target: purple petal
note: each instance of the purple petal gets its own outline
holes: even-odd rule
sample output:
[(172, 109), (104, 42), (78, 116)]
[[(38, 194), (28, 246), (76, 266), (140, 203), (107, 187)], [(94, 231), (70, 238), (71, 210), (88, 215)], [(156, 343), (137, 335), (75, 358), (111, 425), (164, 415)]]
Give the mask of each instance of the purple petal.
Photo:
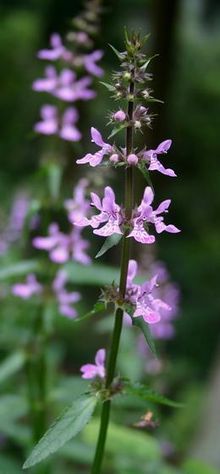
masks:
[(92, 142), (93, 142), (98, 146), (103, 147), (105, 144), (102, 138), (102, 135), (101, 134), (96, 128), (92, 127), (91, 130)]
[(97, 367), (93, 364), (84, 364), (80, 369), (80, 370), (82, 373), (82, 378), (87, 379), (91, 379), (97, 376)]
[(97, 366), (104, 366), (105, 363), (106, 353), (105, 349), (99, 349), (96, 354), (95, 358), (95, 362)]
[(172, 144), (172, 140), (170, 139), (168, 139), (160, 143), (154, 152), (157, 154), (160, 154), (167, 153), (167, 152), (171, 146)]
[(162, 201), (158, 207), (154, 212), (156, 213), (154, 214), (160, 214), (166, 211), (169, 207), (171, 203), (171, 200), (169, 199)]

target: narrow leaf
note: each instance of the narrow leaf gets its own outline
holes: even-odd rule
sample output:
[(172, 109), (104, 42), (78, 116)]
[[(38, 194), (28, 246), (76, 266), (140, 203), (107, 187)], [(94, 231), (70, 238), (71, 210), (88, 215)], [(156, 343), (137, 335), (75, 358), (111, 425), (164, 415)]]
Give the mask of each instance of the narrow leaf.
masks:
[(0, 270), (0, 281), (12, 278), (16, 278), (16, 277), (25, 275), (31, 272), (35, 272), (35, 271), (39, 270), (40, 266), (38, 261), (34, 260), (25, 260), (18, 263), (14, 263)]
[(12, 354), (3, 361), (0, 366), (0, 383), (15, 373), (22, 368), (25, 362), (26, 356), (24, 352), (20, 351), (19, 351)]
[(113, 45), (109, 44), (109, 45), (118, 58), (121, 60), (125, 57), (125, 53), (123, 52), (119, 52)]
[(138, 384), (132, 385), (130, 384), (126, 384), (125, 388), (127, 392), (128, 393), (132, 395), (136, 396), (142, 399), (142, 400), (146, 400), (157, 404), (160, 404), (176, 408), (182, 408), (184, 405), (181, 403), (176, 402), (158, 393), (151, 389), (150, 389), (142, 384)]
[(134, 317), (136, 318), (132, 318), (132, 324), (137, 327), (141, 330), (152, 353), (156, 356), (157, 356), (155, 344), (152, 336), (150, 330), (148, 323), (146, 323), (142, 317)]
[(24, 464), (22, 469), (26, 469), (40, 462), (46, 458), (51, 454), (55, 452), (81, 431), (88, 422), (92, 415), (97, 402), (96, 396), (87, 396), (83, 395), (74, 401), (72, 405), (65, 410), (65, 411), (54, 423), (40, 440), (33, 450), (31, 454)]
[(96, 255), (95, 258), (98, 258), (105, 254), (106, 252), (114, 246), (116, 246), (120, 241), (122, 237), (122, 234), (114, 234), (106, 238), (104, 243), (99, 251)]
[(73, 323), (83, 321), (81, 320), (88, 319), (95, 314), (96, 314), (105, 310), (106, 308), (105, 303), (101, 301), (97, 301), (94, 306), (93, 309), (84, 315), (75, 319), (72, 321)]
[(101, 81), (100, 80), (100, 84), (104, 85), (104, 87), (105, 87), (111, 92), (115, 92), (115, 87), (112, 85), (108, 83)]
[(140, 162), (138, 165), (138, 169), (140, 170), (147, 182), (149, 184), (153, 191), (154, 191), (154, 189), (151, 178), (150, 179), (150, 174), (147, 168), (147, 167), (144, 162)]
[(108, 139), (112, 138), (114, 136), (124, 129), (125, 128), (127, 127), (127, 122), (123, 122), (125, 123), (118, 125), (115, 127), (114, 127), (112, 131), (108, 137)]

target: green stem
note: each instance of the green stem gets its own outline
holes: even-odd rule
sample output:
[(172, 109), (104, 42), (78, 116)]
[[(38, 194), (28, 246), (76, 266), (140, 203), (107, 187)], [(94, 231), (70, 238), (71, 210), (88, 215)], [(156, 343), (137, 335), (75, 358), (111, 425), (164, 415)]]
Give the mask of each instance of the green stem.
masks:
[[(103, 404), (102, 408), (99, 434), (97, 442), (95, 455), (91, 471), (91, 474), (100, 474), (103, 459), (110, 415), (111, 404), (111, 400), (106, 400)], [(111, 385), (114, 377), (118, 353), (123, 321), (123, 311), (121, 308), (117, 308), (115, 314), (115, 318), (111, 344), (109, 357), (107, 366), (106, 385), (107, 390)], [(123, 300), (126, 292), (126, 286), (130, 253), (130, 239), (127, 239), (127, 234), (125, 233), (123, 237), (122, 243), (119, 290), (120, 296)], [(125, 216), (128, 221), (131, 217), (133, 206), (133, 167), (131, 166), (126, 169), (125, 178)], [(126, 132), (126, 153), (128, 156), (131, 152), (133, 147), (133, 127), (131, 122), (130, 122)], [(130, 120), (132, 122), (133, 114), (133, 109), (134, 105), (133, 101), (129, 101), (128, 106), (128, 115)], [(134, 83), (130, 82), (130, 93), (134, 94)]]

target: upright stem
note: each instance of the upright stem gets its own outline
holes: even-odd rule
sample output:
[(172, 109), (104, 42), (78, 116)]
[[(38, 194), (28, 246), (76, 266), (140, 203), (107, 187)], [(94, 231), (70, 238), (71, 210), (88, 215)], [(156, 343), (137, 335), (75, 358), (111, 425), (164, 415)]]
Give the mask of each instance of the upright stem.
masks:
[[(123, 309), (117, 308), (115, 315), (114, 327), (113, 332), (107, 368), (106, 383), (106, 390), (110, 387), (114, 377), (121, 335), (123, 320)], [(111, 400), (103, 401), (99, 434), (97, 443), (95, 455), (91, 471), (91, 474), (99, 474), (101, 470), (109, 421), (111, 405)], [(127, 239), (127, 234), (124, 234), (122, 242), (120, 273), (119, 293), (122, 299), (125, 297), (129, 258), (130, 256), (130, 239)], [(125, 175), (125, 215), (128, 221), (131, 217), (133, 206), (133, 167), (129, 166), (126, 170)], [(126, 154), (129, 155), (131, 153), (133, 145), (133, 127), (132, 123), (134, 102), (129, 100), (128, 105), (128, 115), (130, 123), (126, 131)], [(131, 80), (130, 87), (130, 94), (133, 94), (134, 90), (134, 82)]]

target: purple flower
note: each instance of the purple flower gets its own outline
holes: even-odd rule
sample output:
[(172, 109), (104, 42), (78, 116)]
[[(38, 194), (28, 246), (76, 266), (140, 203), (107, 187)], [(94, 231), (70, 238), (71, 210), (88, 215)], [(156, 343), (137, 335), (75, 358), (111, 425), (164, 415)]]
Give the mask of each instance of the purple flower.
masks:
[(103, 51), (99, 50), (97, 50), (93, 52), (84, 56), (83, 59), (84, 66), (87, 71), (88, 72), (93, 75), (100, 77), (103, 75), (103, 69), (95, 63), (98, 61), (103, 57)]
[(91, 135), (92, 139), (91, 141), (101, 148), (99, 151), (93, 154), (89, 153), (87, 154), (82, 158), (77, 160), (76, 163), (79, 164), (85, 164), (89, 162), (90, 166), (94, 167), (100, 164), (102, 161), (105, 155), (111, 154), (115, 151), (111, 145), (104, 142), (101, 134), (98, 130), (93, 127), (91, 129)]
[(118, 122), (122, 122), (125, 121), (126, 117), (126, 115), (124, 111), (123, 110), (119, 110), (113, 114), (113, 119)]
[(40, 79), (35, 80), (32, 85), (33, 90), (41, 92), (53, 92), (55, 89), (57, 85), (57, 81), (58, 79), (55, 67), (53, 66), (49, 66), (45, 68), (45, 77)]
[(62, 42), (60, 35), (56, 33), (55, 33), (51, 35), (50, 39), (50, 43), (51, 49), (44, 49), (39, 51), (37, 55), (40, 59), (46, 60), (53, 61), (57, 60), (61, 58), (67, 61), (69, 61), (73, 58), (72, 53), (65, 48)]
[(129, 165), (136, 165), (138, 163), (138, 159), (137, 155), (136, 155), (132, 153), (133, 154), (129, 154), (127, 158), (127, 161)]
[(96, 377), (104, 378), (105, 376), (105, 363), (106, 353), (105, 349), (99, 349), (96, 354), (95, 359), (95, 364), (86, 364), (81, 367), (80, 370), (82, 373), (82, 378), (87, 379), (92, 379)]
[(178, 228), (171, 224), (167, 225), (164, 222), (164, 218), (160, 214), (168, 211), (169, 205), (170, 207), (171, 200), (166, 200), (161, 203), (155, 211), (151, 206), (154, 196), (151, 187), (146, 187), (144, 193), (143, 198), (139, 207), (135, 210), (133, 215), (131, 225), (132, 223), (133, 230), (129, 233), (128, 237), (132, 237), (138, 242), (146, 244), (150, 244), (155, 242), (155, 238), (153, 235), (149, 235), (148, 230), (148, 224), (154, 224), (157, 234), (166, 231), (172, 233), (181, 232)]
[[(93, 232), (94, 234), (106, 237), (115, 233), (122, 234), (122, 232), (120, 228), (121, 218), (120, 206), (116, 204), (115, 200), (115, 196), (114, 192), (111, 187), (106, 187), (104, 191), (104, 197), (101, 201), (96, 193), (91, 193), (91, 198), (92, 200), (91, 205), (100, 211), (100, 214), (93, 216), (89, 220), (87, 217), (83, 217), (73, 222), (75, 225), (84, 227), (90, 225), (95, 229)], [(101, 224), (105, 224), (104, 226), (98, 229)]]
[(92, 79), (86, 76), (76, 81), (76, 75), (72, 70), (68, 69), (62, 70), (58, 79), (56, 87), (53, 92), (54, 96), (64, 101), (71, 102), (78, 100), (88, 100), (92, 99), (97, 95), (94, 91), (87, 88), (91, 85)]
[(88, 247), (88, 243), (86, 240), (82, 239), (80, 231), (78, 228), (74, 228), (70, 234), (65, 234), (60, 231), (58, 226), (56, 223), (52, 223), (49, 227), (49, 235), (45, 237), (40, 236), (33, 239), (33, 246), (39, 249), (48, 251), (51, 260), (56, 263), (61, 264), (66, 262), (70, 259), (77, 261), (83, 264), (87, 264), (90, 263), (90, 259), (86, 252)]
[(169, 139), (164, 141), (160, 144), (158, 146), (155, 150), (152, 149), (144, 152), (142, 157), (145, 160), (149, 163), (149, 171), (157, 170), (158, 171), (165, 175), (167, 175), (171, 177), (175, 177), (176, 175), (174, 171), (172, 169), (168, 168), (166, 169), (160, 162), (157, 157), (158, 155), (167, 153), (173, 141)]
[(33, 274), (29, 274), (26, 279), (26, 282), (22, 283), (18, 283), (12, 286), (12, 292), (14, 295), (19, 297), (23, 299), (29, 299), (31, 296), (36, 295), (41, 293), (43, 288), (38, 282), (35, 275)]
[(68, 213), (68, 218), (71, 223), (87, 215), (90, 208), (90, 203), (86, 197), (85, 198), (86, 189), (88, 185), (88, 180), (84, 178), (82, 178), (75, 187), (73, 191), (73, 199), (70, 199), (66, 200), (64, 204), (66, 209)]
[(76, 292), (68, 292), (65, 288), (65, 286), (67, 282), (67, 275), (65, 271), (66, 270), (59, 270), (57, 273), (53, 283), (53, 289), (57, 299), (60, 313), (65, 316), (72, 319), (76, 317), (77, 316), (77, 312), (73, 306), (71, 305), (79, 301), (81, 297), (80, 293)]
[(79, 141), (81, 138), (81, 134), (75, 125), (78, 119), (78, 113), (75, 107), (71, 107), (67, 108), (62, 117), (59, 121), (57, 107), (50, 105), (44, 105), (41, 109), (41, 114), (42, 120), (36, 124), (34, 128), (36, 132), (41, 133), (47, 135), (52, 135), (57, 134), (63, 139), (69, 141)]
[(126, 294), (126, 298), (134, 307), (133, 317), (143, 317), (144, 321), (149, 324), (154, 325), (160, 321), (161, 317), (161, 312), (163, 309), (170, 310), (170, 306), (161, 299), (154, 296), (154, 291), (157, 286), (157, 275), (153, 276), (150, 280), (143, 283), (144, 284), (139, 285), (133, 282), (133, 281), (136, 276), (138, 268), (136, 260), (130, 260), (129, 263), (127, 281)]

